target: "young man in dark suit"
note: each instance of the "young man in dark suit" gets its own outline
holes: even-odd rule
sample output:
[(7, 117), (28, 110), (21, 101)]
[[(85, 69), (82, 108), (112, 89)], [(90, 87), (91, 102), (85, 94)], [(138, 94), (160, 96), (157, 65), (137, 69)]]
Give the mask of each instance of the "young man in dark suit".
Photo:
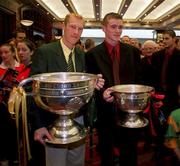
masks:
[(152, 62), (153, 72), (154, 74), (152, 79), (155, 81), (154, 86), (156, 91), (165, 95), (164, 104), (164, 112), (167, 118), (170, 113), (170, 112), (179, 107), (178, 101), (179, 99), (177, 91), (178, 87), (180, 84), (180, 75), (176, 72), (180, 71), (180, 50), (179, 50), (175, 47), (176, 35), (174, 31), (172, 30), (164, 30), (163, 35), (163, 39), (164, 49), (154, 53), (152, 57)]
[(120, 84), (130, 84), (137, 83), (138, 79), (139, 68), (140, 60), (140, 54), (138, 49), (134, 47), (124, 43), (120, 42), (120, 37), (122, 32), (123, 26), (123, 22), (121, 16), (117, 13), (108, 13), (104, 18), (102, 24), (102, 29), (105, 33), (105, 37), (104, 42), (100, 44), (91, 50), (86, 54), (87, 71), (91, 73), (102, 73), (103, 77), (105, 80), (104, 90), (102, 90), (96, 93), (97, 117), (97, 122), (99, 138), (99, 147), (101, 158), (101, 166), (114, 166), (114, 158), (113, 147), (116, 143), (120, 150), (120, 166), (135, 166), (137, 163), (136, 144), (137, 146), (136, 131), (133, 129), (124, 128), (117, 126), (117, 108), (113, 104), (113, 98), (110, 94), (109, 87)]
[[(82, 16), (75, 14), (71, 13), (65, 17), (63, 29), (64, 33), (61, 39), (55, 42), (44, 45), (37, 49), (35, 53), (34, 58), (32, 64), (31, 75), (42, 73), (59, 72), (69, 72), (68, 61), (72, 54), (72, 59), (73, 65), (71, 65), (71, 72), (85, 72), (86, 69), (85, 64), (85, 56), (83, 51), (75, 47), (75, 45), (79, 40), (83, 30), (84, 25), (84, 21)], [(45, 145), (46, 153), (46, 166), (84, 166), (85, 152), (85, 143), (77, 147), (72, 149), (64, 148), (58, 148)], [(42, 144), (45, 144), (45, 138), (52, 140), (52, 137), (48, 131), (47, 127), (52, 124), (57, 116), (53, 115), (53, 114), (43, 110), (38, 109), (36, 113), (36, 120), (34, 123), (35, 132), (34, 133), (34, 139)], [(100, 78), (96, 87), (98, 89), (102, 88), (103, 84), (104, 84), (104, 80)], [(83, 117), (82, 115), (74, 119), (81, 124), (83, 124)]]
[[(175, 47), (176, 35), (174, 31), (172, 30), (164, 30), (163, 35), (163, 39), (164, 49), (154, 53), (152, 56), (151, 66), (154, 74), (153, 74), (151, 79), (153, 80), (154, 85), (153, 85), (157, 93), (165, 95), (161, 109), (165, 117), (161, 118), (162, 122), (166, 122), (167, 119), (171, 112), (176, 109), (180, 107), (178, 92), (178, 88), (180, 84), (180, 76), (178, 72), (180, 71), (180, 50), (179, 50)], [(167, 124), (165, 123), (161, 123), (164, 125), (158, 125), (156, 128), (158, 132), (158, 137), (156, 141), (156, 153), (154, 154), (157, 154), (156, 158), (159, 159), (164, 153), (164, 133), (165, 135), (167, 128)]]

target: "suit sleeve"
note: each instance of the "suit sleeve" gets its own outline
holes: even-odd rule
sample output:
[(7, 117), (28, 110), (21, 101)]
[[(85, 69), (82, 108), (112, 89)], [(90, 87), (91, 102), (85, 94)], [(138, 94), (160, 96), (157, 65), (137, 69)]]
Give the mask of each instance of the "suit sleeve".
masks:
[(42, 48), (38, 48), (35, 53), (32, 60), (32, 66), (30, 75), (38, 74), (43, 73), (45, 73), (47, 70), (47, 62), (48, 64), (46, 56), (47, 55), (43, 52), (45, 52)]
[[(28, 114), (31, 127), (33, 131), (39, 128), (44, 127), (48, 127), (56, 118), (57, 117), (53, 114), (45, 110), (44, 110), (37, 106), (33, 98), (31, 97), (32, 98), (28, 99), (28, 102), (30, 106), (28, 109), (29, 109)], [(40, 74), (43, 73), (47, 72), (47, 67), (48, 61), (47, 57), (45, 53), (48, 55), (47, 51), (41, 48), (38, 48), (35, 53), (32, 60), (32, 66), (30, 75)]]

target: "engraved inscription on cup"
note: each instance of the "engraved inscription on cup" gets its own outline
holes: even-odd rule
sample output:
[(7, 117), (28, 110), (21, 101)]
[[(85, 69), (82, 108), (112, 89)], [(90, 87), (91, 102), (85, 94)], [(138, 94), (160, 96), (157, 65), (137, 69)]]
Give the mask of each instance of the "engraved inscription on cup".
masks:
[(93, 94), (97, 80), (97, 75), (90, 74), (86, 73), (70, 72), (57, 72), (55, 73), (46, 73), (35, 75), (28, 79), (21, 82), (20, 87), (31, 81), (33, 81), (32, 85), (34, 98), (37, 105), (42, 108), (53, 113), (58, 114), (57, 120), (50, 126), (49, 131), (54, 139), (50, 140), (46, 140), (46, 144), (47, 143), (64, 147), (64, 146), (68, 145), (68, 146), (74, 143), (79, 143), (83, 140), (85, 140), (86, 134), (85, 127), (81, 124), (79, 124), (73, 120), (71, 115), (77, 113), (82, 106), (88, 103)]

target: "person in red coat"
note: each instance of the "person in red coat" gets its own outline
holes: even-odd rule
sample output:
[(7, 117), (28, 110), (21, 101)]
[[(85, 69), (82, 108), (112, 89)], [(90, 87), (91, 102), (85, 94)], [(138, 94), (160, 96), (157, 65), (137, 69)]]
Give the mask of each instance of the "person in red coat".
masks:
[(0, 165), (4, 163), (8, 163), (10, 165), (17, 164), (18, 157), (16, 129), (15, 121), (12, 119), (10, 114), (8, 111), (7, 104), (9, 97), (9, 95), (13, 87), (19, 85), (17, 84), (28, 76), (27, 73), (23, 73), (24, 69), (25, 69), (25, 65), (18, 62), (15, 58), (15, 50), (13, 46), (9, 44), (2, 44), (0, 47), (0, 56), (2, 60), (1, 64), (0, 65), (0, 132), (4, 135), (0, 137)]

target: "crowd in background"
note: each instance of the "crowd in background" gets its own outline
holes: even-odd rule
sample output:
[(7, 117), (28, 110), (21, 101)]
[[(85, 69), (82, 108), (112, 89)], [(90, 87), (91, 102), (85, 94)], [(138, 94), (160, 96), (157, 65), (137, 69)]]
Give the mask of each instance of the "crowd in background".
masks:
[[(175, 118), (180, 118), (179, 110), (175, 117), (171, 113), (178, 108), (179, 104), (179, 96), (174, 93), (174, 87), (167, 87), (167, 84), (174, 85), (178, 79), (174, 80), (179, 71), (174, 71), (173, 66), (176, 60), (167, 59), (172, 68), (169, 72), (169, 77), (163, 78), (169, 82), (164, 82), (165, 88), (153, 82), (158, 80), (161, 85), (160, 70), (164, 68), (163, 66), (168, 64), (163, 64), (163, 58), (158, 58), (164, 54), (168, 54), (172, 59), (177, 55), (179, 55), (180, 49), (180, 37), (176, 36), (170, 30), (170, 33), (165, 33), (162, 41), (147, 40), (142, 43), (137, 39), (132, 38), (129, 36), (124, 36), (119, 39), (121, 42), (130, 45), (137, 48), (141, 55), (141, 82), (142, 84), (155, 87), (158, 93), (163, 94), (168, 88), (168, 92), (166, 97), (158, 102), (158, 104), (164, 102), (161, 108), (167, 111), (164, 114), (164, 118), (167, 119), (171, 116), (170, 120), (167, 122), (170, 124), (172, 129), (169, 128), (165, 131), (161, 133), (158, 131), (152, 132), (153, 128), (157, 128), (157, 126), (149, 125), (148, 129), (146, 134), (149, 136), (148, 141), (144, 136), (144, 139), (149, 146), (156, 144), (158, 147), (156, 152), (162, 147), (165, 140), (164, 135), (169, 141), (166, 145), (174, 150), (180, 161), (180, 153), (177, 149), (177, 145), (176, 138), (178, 138), (179, 129), (172, 134), (173, 127), (175, 124)], [(0, 131), (4, 136), (0, 138), (0, 161), (9, 162), (9, 165), (13, 166), (18, 165), (19, 156), (18, 155), (18, 147), (16, 141), (17, 137), (16, 132), (16, 125), (13, 118), (8, 111), (8, 101), (9, 95), (14, 86), (16, 87), (21, 80), (28, 78), (31, 70), (32, 58), (36, 49), (45, 44), (45, 41), (41, 38), (36, 37), (34, 41), (28, 39), (24, 30), (20, 29), (14, 33), (14, 37), (5, 43), (0, 46), (0, 112)], [(76, 43), (76, 47), (80, 49), (85, 52), (92, 50), (96, 45), (94, 38), (88, 38), (84, 43), (80, 40)], [(176, 139), (171, 142), (170, 138), (174, 136)], [(172, 96), (178, 100), (176, 101), (172, 101)], [(149, 111), (145, 116), (149, 118)], [(163, 138), (157, 141), (157, 137)], [(174, 102), (177, 102), (174, 107)], [(10, 148), (13, 151), (9, 151)], [(156, 78), (157, 80), (151, 79)], [(167, 133), (165, 132), (170, 131)]]

